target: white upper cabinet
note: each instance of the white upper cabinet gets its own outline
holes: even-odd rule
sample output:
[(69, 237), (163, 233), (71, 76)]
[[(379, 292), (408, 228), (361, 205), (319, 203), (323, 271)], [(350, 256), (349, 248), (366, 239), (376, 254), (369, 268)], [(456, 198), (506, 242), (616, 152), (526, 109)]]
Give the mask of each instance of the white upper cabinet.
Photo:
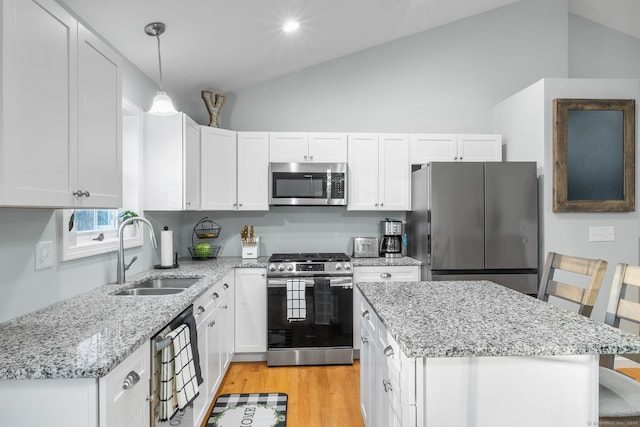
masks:
[(410, 209), (410, 186), (409, 141), (407, 134), (349, 134), (348, 147), (348, 173), (349, 197), (348, 210), (385, 210), (390, 211)]
[(0, 206), (80, 207), (119, 207), (121, 200), (121, 58), (86, 30), (67, 12), (53, 0), (2, 0), (2, 9), (2, 118), (0, 188)]
[(422, 164), (435, 161), (502, 161), (502, 139), (501, 135), (489, 134), (412, 134), (410, 137), (410, 162), (413, 164)]
[(237, 151), (238, 155), (237, 162), (237, 209), (247, 211), (269, 211), (268, 183), (269, 157), (269, 140), (268, 133), (260, 132), (238, 132), (237, 137)]
[(200, 130), (198, 125), (184, 113), (167, 116), (153, 115), (146, 113), (144, 117), (144, 210), (165, 210), (169, 211), (194, 210), (200, 209), (199, 191), (200, 179), (199, 169), (200, 165)]
[(236, 132), (207, 126), (201, 126), (201, 164), (202, 210), (237, 210), (237, 184), (236, 177), (237, 165)]
[(347, 162), (347, 135), (342, 133), (307, 133), (282, 132), (278, 133), (270, 133), (269, 137), (270, 141), (270, 162), (297, 163), (304, 162), (323, 163), (343, 163)]

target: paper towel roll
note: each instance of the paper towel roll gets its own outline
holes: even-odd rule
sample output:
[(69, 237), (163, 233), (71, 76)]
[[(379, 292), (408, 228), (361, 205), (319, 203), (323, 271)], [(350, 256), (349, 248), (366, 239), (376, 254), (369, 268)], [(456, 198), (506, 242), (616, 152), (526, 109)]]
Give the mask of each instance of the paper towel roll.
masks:
[(168, 230), (166, 225), (161, 233), (161, 267), (172, 267), (174, 263), (173, 262), (173, 234), (172, 230)]

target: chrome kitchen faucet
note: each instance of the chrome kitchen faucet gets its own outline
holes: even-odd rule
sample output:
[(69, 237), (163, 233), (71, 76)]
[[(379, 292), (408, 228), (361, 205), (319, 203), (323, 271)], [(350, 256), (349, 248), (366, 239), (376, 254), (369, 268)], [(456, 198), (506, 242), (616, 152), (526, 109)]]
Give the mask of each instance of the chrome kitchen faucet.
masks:
[(157, 248), (158, 247), (153, 226), (147, 219), (140, 217), (133, 217), (127, 219), (122, 222), (118, 230), (119, 248), (117, 262), (117, 284), (121, 284), (125, 283), (125, 272), (138, 257), (134, 257), (129, 264), (125, 266), (124, 259), (124, 252), (123, 231), (125, 226), (132, 222), (137, 221), (147, 224), (150, 230), (151, 243), (153, 248)]

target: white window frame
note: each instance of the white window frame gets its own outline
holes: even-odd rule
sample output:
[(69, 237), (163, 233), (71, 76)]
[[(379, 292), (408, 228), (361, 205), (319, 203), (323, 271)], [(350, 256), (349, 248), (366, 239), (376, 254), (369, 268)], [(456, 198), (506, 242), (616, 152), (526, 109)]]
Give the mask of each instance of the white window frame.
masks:
[[(143, 116), (143, 110), (123, 97), (122, 110), (123, 108), (122, 135), (123, 205), (124, 209), (132, 210), (142, 215), (142, 178)], [(59, 211), (60, 227), (62, 235), (62, 261), (68, 261), (117, 251), (119, 248), (118, 229), (105, 231), (103, 241), (93, 240), (101, 233), (97, 231), (89, 232), (76, 232), (75, 228), (69, 232), (68, 226), (71, 215), (75, 210), (69, 209)], [(143, 229), (135, 223), (125, 228), (124, 248), (141, 247), (143, 243)]]

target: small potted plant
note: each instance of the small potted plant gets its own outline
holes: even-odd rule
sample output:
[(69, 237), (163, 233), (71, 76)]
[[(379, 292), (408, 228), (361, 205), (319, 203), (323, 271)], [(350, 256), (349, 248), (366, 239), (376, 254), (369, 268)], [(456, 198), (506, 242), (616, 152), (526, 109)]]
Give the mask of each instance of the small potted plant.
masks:
[[(122, 232), (125, 233), (125, 237), (134, 237), (137, 231), (138, 222), (135, 221), (128, 224)], [(130, 218), (134, 218), (139, 216), (137, 213), (131, 210), (123, 210), (118, 216), (119, 224)], [(134, 225), (134, 227), (129, 227), (130, 225)]]

